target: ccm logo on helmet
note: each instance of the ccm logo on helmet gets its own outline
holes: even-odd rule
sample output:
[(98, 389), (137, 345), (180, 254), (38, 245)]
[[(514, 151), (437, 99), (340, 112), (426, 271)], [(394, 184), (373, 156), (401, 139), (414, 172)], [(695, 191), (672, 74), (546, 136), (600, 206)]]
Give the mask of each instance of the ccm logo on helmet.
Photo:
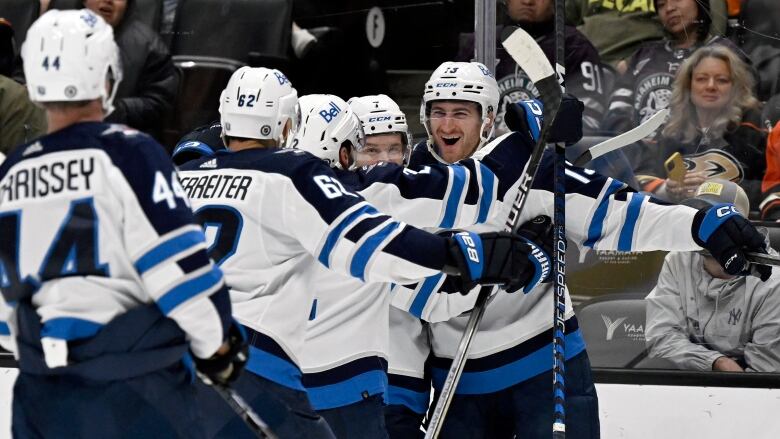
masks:
[(376, 116), (378, 117), (373, 117), (369, 118), (368, 122), (379, 122), (391, 120), (391, 116)]
[(717, 217), (720, 218), (733, 214), (738, 214), (738, 212), (735, 207), (736, 206), (731, 205), (733, 206), (724, 206), (717, 209), (716, 212)]
[(329, 123), (342, 111), (335, 103), (331, 101), (329, 109), (321, 110), (318, 114), (327, 122), (325, 123)]
[(449, 88), (456, 87), (457, 85), (457, 83), (449, 82), (445, 83), (440, 83), (436, 84), (436, 87), (439, 88)]

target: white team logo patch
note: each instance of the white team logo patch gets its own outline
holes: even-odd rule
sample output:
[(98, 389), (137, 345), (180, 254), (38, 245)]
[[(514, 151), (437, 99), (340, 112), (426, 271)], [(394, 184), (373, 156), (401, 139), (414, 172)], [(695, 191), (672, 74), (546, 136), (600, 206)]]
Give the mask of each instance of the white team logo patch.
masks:
[(22, 155), (25, 156), (38, 152), (42, 151), (43, 147), (41, 143), (39, 142), (35, 142), (26, 148)]
[(213, 169), (217, 168), (217, 163), (216, 158), (214, 158), (203, 163), (198, 167), (204, 169)]

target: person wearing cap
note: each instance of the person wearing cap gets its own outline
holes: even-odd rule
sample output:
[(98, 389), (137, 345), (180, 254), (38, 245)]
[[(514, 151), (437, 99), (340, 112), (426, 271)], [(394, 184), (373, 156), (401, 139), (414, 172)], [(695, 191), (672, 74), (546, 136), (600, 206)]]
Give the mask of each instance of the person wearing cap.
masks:
[[(780, 296), (774, 293), (780, 286), (780, 276), (773, 274), (764, 283), (754, 276), (736, 277), (727, 274), (713, 257), (703, 252), (670, 252), (666, 257), (657, 285), (647, 297), (646, 342), (650, 357), (669, 359), (679, 368), (689, 370), (743, 372), (780, 372)], [(695, 197), (682, 203), (695, 207), (732, 203), (743, 216), (749, 211), (749, 200), (743, 189), (733, 182), (722, 180), (712, 180), (699, 186)]]

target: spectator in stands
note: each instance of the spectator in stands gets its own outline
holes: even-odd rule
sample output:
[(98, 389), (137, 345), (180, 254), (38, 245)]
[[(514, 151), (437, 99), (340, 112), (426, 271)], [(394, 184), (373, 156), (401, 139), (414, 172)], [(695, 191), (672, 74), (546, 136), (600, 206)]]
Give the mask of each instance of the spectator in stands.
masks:
[[(640, 153), (636, 173), (639, 183), (645, 191), (655, 193), (658, 197), (676, 202), (691, 196), (697, 187), (707, 179), (718, 178), (734, 181), (742, 186), (753, 203), (757, 206), (760, 195), (760, 183), (766, 167), (764, 153), (766, 145), (766, 131), (762, 127), (759, 103), (753, 95), (753, 78), (744, 62), (731, 50), (720, 44), (699, 48), (683, 63), (674, 82), (670, 106), (670, 119), (661, 134), (657, 145), (646, 145)], [(666, 178), (664, 163), (675, 152), (682, 154), (685, 162), (686, 173), (681, 181)]]
[(766, 152), (766, 172), (764, 176), (762, 184), (763, 200), (760, 206), (761, 214), (761, 219), (767, 221), (780, 221), (780, 121), (777, 121), (768, 138)]
[(758, 98), (763, 101), (780, 92), (780, 10), (777, 0), (730, 0), (738, 14), (740, 25), (736, 27), (733, 37), (737, 43), (749, 56), (758, 73), (759, 79)]
[(681, 64), (694, 50), (704, 45), (721, 44), (727, 46), (742, 57), (743, 61), (748, 61), (743, 53), (729, 40), (711, 33), (711, 15), (709, 3), (698, 0), (654, 0), (655, 8), (664, 29), (665, 39), (643, 44), (629, 59), (625, 73), (618, 80), (610, 99), (609, 108), (603, 124), (603, 130), (615, 133), (622, 133), (647, 120), (657, 112), (667, 107), (671, 96), (674, 78)]
[[(605, 109), (606, 97), (603, 82), (603, 67), (597, 50), (584, 35), (572, 26), (565, 26), (565, 41), (566, 55), (565, 64), (566, 74), (565, 79), (567, 92), (571, 93), (583, 102), (585, 106), (583, 117), (583, 134), (588, 135), (598, 134)], [(535, 38), (552, 64), (555, 58), (555, 45), (553, 0), (505, 0), (507, 26), (498, 26), (497, 33), (499, 41), (507, 38), (515, 26), (519, 26)], [(539, 92), (526, 73), (522, 71), (502, 47), (498, 47), (496, 55), (498, 62), (495, 70), (495, 74), (501, 95), (496, 121), (496, 135), (509, 131), (504, 120), (506, 105), (527, 99), (539, 98)], [(457, 61), (472, 61), (474, 56), (474, 33), (462, 34)]]
[(620, 1), (608, 0), (567, 0), (566, 5), (566, 19), (569, 24), (574, 25), (592, 42), (597, 49), (603, 61), (616, 67), (620, 61), (628, 58), (637, 50), (640, 45), (647, 41), (661, 39), (663, 35), (663, 29), (656, 16), (653, 0)]
[(133, 6), (133, 0), (84, 0), (84, 6), (98, 13), (114, 28), (116, 41), (119, 47), (123, 69), (123, 79), (119, 86), (114, 104), (116, 108), (106, 119), (107, 122), (122, 123), (159, 137), (163, 116), (172, 110), (178, 87), (179, 79), (168, 50), (158, 34), (138, 20), (125, 20), (127, 10)]
[[(728, 276), (711, 256), (696, 252), (672, 252), (667, 255), (656, 287), (647, 297), (647, 309), (646, 342), (650, 356), (664, 358), (673, 362), (681, 369), (741, 372), (780, 372), (780, 295), (775, 294), (780, 287), (780, 274), (776, 270), (765, 283), (752, 276), (736, 277)], [(701, 185), (693, 199), (683, 202), (695, 207), (732, 202), (744, 216), (750, 210), (746, 194), (737, 184), (723, 180), (714, 180)]]
[(13, 29), (7, 20), (0, 18), (0, 153), (8, 153), (16, 146), (31, 140), (44, 134), (47, 128), (45, 113), (43, 109), (37, 106), (30, 101), (26, 88), (11, 78), (14, 67), (14, 58)]

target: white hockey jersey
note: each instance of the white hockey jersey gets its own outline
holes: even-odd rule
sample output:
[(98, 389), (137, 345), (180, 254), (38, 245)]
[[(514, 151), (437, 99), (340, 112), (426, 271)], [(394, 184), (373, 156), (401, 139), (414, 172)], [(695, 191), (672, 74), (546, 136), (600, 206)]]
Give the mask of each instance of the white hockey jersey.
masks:
[[(389, 346), (389, 312), (391, 297), (391, 285), (386, 283), (366, 283), (322, 268), (311, 286), (315, 293), (315, 304), (310, 315), (301, 363), (304, 374), (303, 381), (314, 409), (328, 409), (355, 403), (368, 395), (383, 394), (387, 389), (386, 369)], [(484, 163), (469, 159), (449, 167), (439, 164), (414, 171), (390, 164), (379, 164), (356, 171), (335, 171), (341, 182), (362, 195), (377, 208), (407, 222), (413, 222), (419, 227), (461, 227), (484, 222), (496, 211), (494, 202), (500, 181), (514, 182), (520, 175), (502, 173), (502, 162), (522, 159), (530, 144), (530, 137), (521, 141), (518, 133), (515, 143), (507, 143)], [(438, 293), (428, 295), (424, 298), (428, 310), (423, 318), (446, 320), (471, 308), (475, 298), (456, 294)]]
[(190, 197), (197, 218), (205, 228), (210, 244), (209, 253), (223, 269), (230, 289), (235, 318), (249, 329), (251, 347), (247, 369), (274, 382), (302, 391), (300, 364), (306, 325), (317, 290), (316, 275), (323, 267), (365, 282), (415, 282), (434, 274), (446, 264), (447, 240), (413, 228), (380, 213), (359, 195), (345, 188), (323, 161), (301, 150), (251, 149), (186, 163), (181, 173), (183, 187)]
[[(622, 183), (579, 168), (567, 167), (566, 178), (567, 237), (569, 244), (600, 250), (638, 251), (661, 250), (701, 250), (692, 238), (691, 227), (696, 210), (688, 207), (668, 205), (641, 194), (633, 192)], [(552, 284), (541, 284), (528, 294), (500, 292), (488, 306), (471, 348), (457, 392), (461, 394), (491, 393), (511, 386), (552, 368)], [(391, 326), (391, 338), (395, 340), (389, 361), (390, 384), (389, 403), (405, 405), (414, 411), (427, 404), (429, 396), (422, 381), (427, 353), (423, 347), (410, 345), (411, 340), (426, 340), (416, 335), (422, 330), (419, 322), (393, 318), (408, 326)], [(429, 362), (434, 387), (440, 389), (469, 318), (463, 315), (445, 322), (431, 324), (427, 327), (432, 355)], [(538, 215), (553, 216), (552, 156), (546, 155), (542, 162), (520, 219), (521, 224)], [(579, 354), (585, 347), (567, 292), (566, 329), (566, 359)], [(504, 211), (485, 224), (468, 229), (477, 232), (502, 229), (519, 186), (515, 185), (499, 195), (498, 209)], [(398, 291), (395, 300), (410, 300), (426, 288), (422, 282), (411, 292)], [(475, 158), (483, 157), (495, 143), (503, 140), (499, 138), (475, 154)], [(416, 154), (430, 154), (423, 143), (414, 150)], [(417, 160), (432, 164), (435, 159), (428, 157)]]
[[(42, 350), (45, 357), (39, 362), (50, 368), (69, 366), (75, 361), (68, 353), (72, 342), (89, 340), (131, 310), (154, 304), (186, 333), (192, 351), (197, 357), (210, 358), (222, 343), (231, 320), (229, 300), (221, 272), (207, 257), (203, 231), (195, 222), (170, 160), (159, 145), (147, 136), (123, 126), (91, 122), (75, 124), (17, 148), (0, 167), (0, 276), (3, 298), (0, 302), (0, 331), (5, 337), (4, 347), (21, 352), (21, 367), (26, 368), (25, 354)], [(39, 346), (33, 336), (39, 329), (41, 338)], [(132, 322), (128, 329), (142, 332), (150, 328), (134, 328)]]

